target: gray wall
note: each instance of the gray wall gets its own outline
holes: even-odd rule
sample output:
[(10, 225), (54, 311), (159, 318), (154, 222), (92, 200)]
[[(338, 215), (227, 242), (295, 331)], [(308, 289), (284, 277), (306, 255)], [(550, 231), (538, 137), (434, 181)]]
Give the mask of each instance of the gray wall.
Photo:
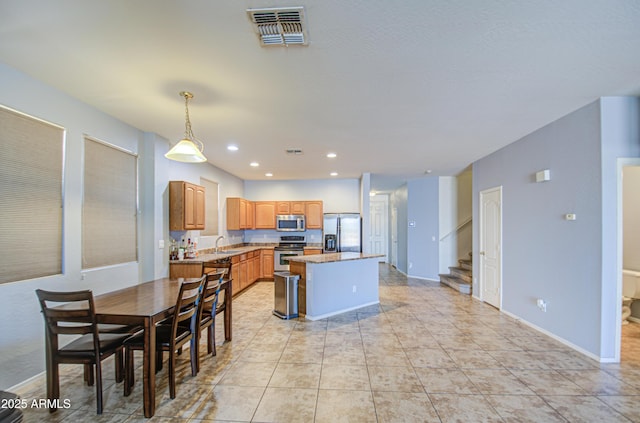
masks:
[[(603, 360), (611, 360), (614, 356), (616, 310), (618, 310), (616, 260), (617, 241), (616, 222), (617, 157), (638, 156), (638, 98), (608, 98), (588, 105), (542, 128), (514, 143), (474, 163), (473, 172), (474, 254), (478, 253), (478, 200), (480, 191), (497, 186), (503, 186), (502, 305), (504, 310), (546, 331)], [(551, 181), (535, 183), (535, 172), (550, 168)], [(548, 305), (546, 314), (536, 307), (536, 298), (546, 299)], [(576, 213), (577, 220), (569, 221), (562, 219), (566, 213)], [(474, 275), (479, 275), (479, 262), (474, 261)], [(473, 291), (476, 296), (479, 292), (475, 276)]]

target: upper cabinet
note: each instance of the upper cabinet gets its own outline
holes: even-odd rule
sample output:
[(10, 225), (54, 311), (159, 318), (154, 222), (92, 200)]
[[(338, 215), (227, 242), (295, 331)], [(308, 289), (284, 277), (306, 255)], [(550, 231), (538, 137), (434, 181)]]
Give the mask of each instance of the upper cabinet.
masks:
[(305, 207), (306, 229), (323, 229), (323, 201), (306, 201), (304, 204)]
[(255, 229), (275, 229), (276, 225), (276, 203), (273, 201), (254, 201), (255, 213)]
[(306, 221), (306, 229), (323, 229), (323, 201), (259, 201), (253, 202), (240, 198), (230, 196), (227, 200), (227, 230), (258, 229), (276, 229), (276, 215), (287, 214), (305, 215)]
[(253, 229), (254, 225), (254, 206), (252, 202), (243, 198), (233, 197), (229, 197), (227, 200), (227, 230), (234, 230)]
[(171, 231), (196, 230), (203, 230), (205, 227), (205, 188), (198, 185), (183, 181), (169, 181), (169, 205), (170, 211), (169, 222)]
[(305, 201), (276, 201), (275, 204), (276, 211), (276, 215), (305, 215)]

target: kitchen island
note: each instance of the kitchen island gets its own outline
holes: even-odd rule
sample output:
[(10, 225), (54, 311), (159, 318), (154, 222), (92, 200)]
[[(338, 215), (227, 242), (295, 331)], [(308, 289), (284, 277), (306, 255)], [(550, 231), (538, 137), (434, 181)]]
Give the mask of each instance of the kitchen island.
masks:
[(298, 290), (298, 312), (300, 316), (310, 320), (317, 320), (360, 308), (379, 303), (379, 294), (378, 259), (384, 255), (357, 253), (330, 253), (324, 254), (289, 257), (290, 273), (300, 275)]

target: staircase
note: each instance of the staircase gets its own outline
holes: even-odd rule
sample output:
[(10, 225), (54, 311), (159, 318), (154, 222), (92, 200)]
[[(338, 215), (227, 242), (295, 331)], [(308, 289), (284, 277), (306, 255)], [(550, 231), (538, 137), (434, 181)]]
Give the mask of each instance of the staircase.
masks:
[(469, 253), (469, 259), (458, 259), (458, 266), (450, 267), (449, 266), (450, 274), (440, 274), (440, 282), (464, 294), (471, 294), (472, 288), (472, 253)]

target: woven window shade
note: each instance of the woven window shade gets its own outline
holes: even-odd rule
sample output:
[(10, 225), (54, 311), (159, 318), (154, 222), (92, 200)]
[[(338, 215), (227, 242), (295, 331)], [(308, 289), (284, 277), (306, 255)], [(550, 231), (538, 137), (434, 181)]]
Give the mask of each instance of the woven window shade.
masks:
[(82, 218), (82, 268), (87, 269), (137, 261), (137, 156), (89, 138), (85, 138), (84, 184)]
[(201, 177), (200, 183), (205, 189), (205, 229), (200, 234), (204, 236), (210, 236), (217, 235), (219, 232), (218, 222), (219, 222), (218, 206), (219, 202), (218, 189), (218, 183), (202, 178)]
[(11, 282), (58, 274), (62, 274), (62, 188), (64, 129), (54, 125), (5, 108), (0, 107), (0, 208), (0, 243), (2, 250), (0, 257), (0, 283)]

